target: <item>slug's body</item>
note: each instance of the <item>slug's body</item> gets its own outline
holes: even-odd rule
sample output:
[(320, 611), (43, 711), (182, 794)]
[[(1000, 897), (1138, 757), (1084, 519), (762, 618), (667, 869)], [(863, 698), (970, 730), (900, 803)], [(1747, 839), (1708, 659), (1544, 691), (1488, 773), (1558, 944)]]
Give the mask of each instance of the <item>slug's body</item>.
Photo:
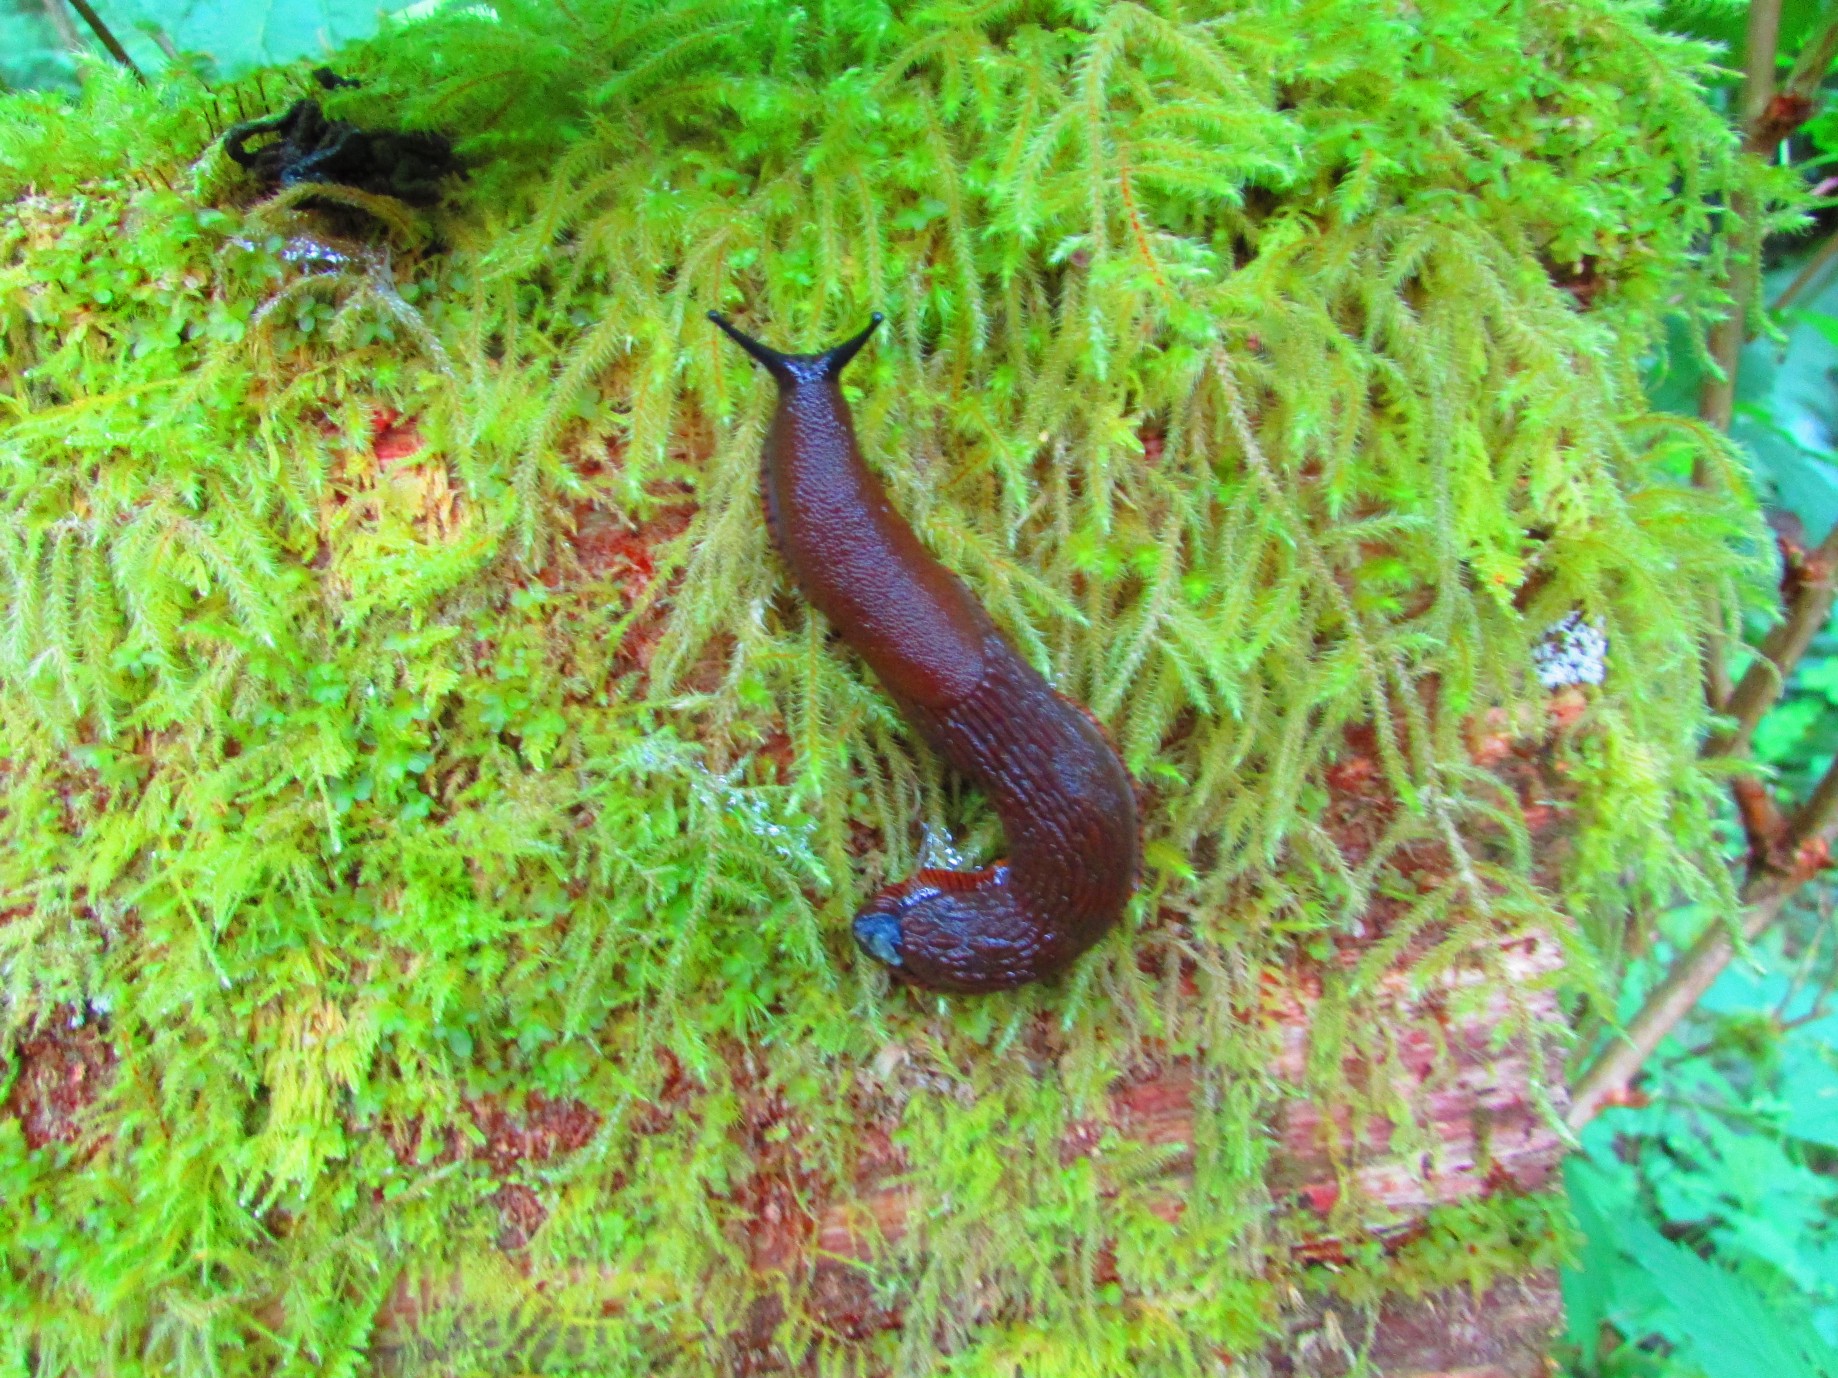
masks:
[(983, 787), (1006, 828), (1010, 858), (973, 873), (926, 869), (880, 892), (854, 920), (854, 935), (866, 951), (918, 985), (971, 993), (1013, 987), (1060, 971), (1098, 940), (1119, 916), (1134, 886), (1140, 856), (1134, 785), (1114, 748), (1086, 710), (1057, 692), (1023, 659), (960, 580), (935, 560), (896, 511), (861, 458), (838, 376), (880, 322), (880, 315), (858, 336), (820, 355), (784, 355), (763, 346), (711, 311), (710, 317), (772, 373), (780, 396), (763, 451), (763, 490), (770, 533), (804, 594), (862, 656), (905, 715), (944, 758)]

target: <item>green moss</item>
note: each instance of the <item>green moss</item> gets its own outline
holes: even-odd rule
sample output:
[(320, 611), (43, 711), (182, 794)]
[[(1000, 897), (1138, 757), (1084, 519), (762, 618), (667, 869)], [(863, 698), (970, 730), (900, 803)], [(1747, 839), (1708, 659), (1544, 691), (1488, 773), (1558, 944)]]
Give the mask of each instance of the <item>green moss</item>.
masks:
[(1362, 1242), (1346, 1265), (1316, 1280), (1322, 1288), (1358, 1304), (1373, 1306), (1394, 1295), (1412, 1299), (1453, 1287), (1469, 1288), (1477, 1299), (1496, 1279), (1532, 1268), (1551, 1268), (1573, 1256), (1575, 1235), (1566, 1198), (1559, 1193), (1522, 1195), (1504, 1194), (1431, 1208), (1414, 1237), (1389, 1249), (1375, 1241)]
[[(1728, 195), (1783, 196), (1704, 102), (1705, 54), (1610, 3), (881, 6), (652, 2), (457, 8), (340, 59), (366, 85), (330, 99), (337, 115), (453, 131), (474, 167), (446, 212), (378, 227), (387, 259), (300, 242), (324, 222), (284, 200), (256, 207), (212, 142), (227, 103), (277, 103), (296, 71), (221, 93), (92, 77), (80, 101), (0, 100), (0, 715), (0, 1015), (9, 1034), (100, 1015), (119, 1060), (82, 1144), (31, 1148), (0, 1118), (0, 1370), (49, 1374), (344, 1372), (364, 1365), (381, 1299), (426, 1280), (435, 1315), (406, 1365), (709, 1371), (749, 1319), (744, 1190), (767, 1097), (817, 1199), (849, 1199), (865, 1110), (897, 1112), (915, 1226), (867, 1271), (906, 1329), (858, 1343), (829, 1333), (793, 1287), (781, 1337), (825, 1366), (929, 1368), (942, 1333), (958, 1373), (1196, 1372), (1275, 1322), (1261, 1133), (1273, 1098), (1268, 1036), (1234, 1016), (1297, 948), (1349, 924), (1412, 842), (1451, 847), (1449, 874), (1323, 1003), (1308, 1093), (1345, 1098), (1336, 1056), (1406, 931), (1432, 937), (1431, 966), (1519, 926), (1557, 931), (1585, 985), (1654, 899), (1723, 893), (1707, 834), (1696, 645), (1735, 612), (1767, 549), (1720, 440), (1644, 409), (1637, 368), (1670, 319), (1714, 305)], [(890, 706), (784, 590), (757, 513), (755, 462), (770, 390), (700, 317), (718, 305), (803, 348), (886, 310), (894, 327), (851, 372), (863, 445), (916, 525), (1041, 666), (1105, 717), (1149, 786), (1149, 883), (1129, 922), (1062, 987), (961, 1002), (890, 990), (849, 951), (845, 920), (866, 890), (913, 864), (922, 822), (987, 855), (995, 825), (918, 750)], [(1517, 806), (1468, 764), (1463, 717), (1539, 697), (1530, 655), (1544, 627), (1580, 607), (1609, 633), (1609, 676), (1575, 738), (1582, 824), (1558, 913), (1510, 846)], [(1061, 1165), (1061, 1133), (1145, 1056), (1195, 1064), (1195, 1180), (1178, 1227), (1153, 1210), (1154, 1153), (1116, 1140), (1099, 1167)], [(601, 1125), (583, 1150), (513, 1170), (550, 1211), (512, 1284), (489, 1159), (438, 1151), (476, 1099), (539, 1092), (591, 1105)], [(1358, 865), (1320, 827), (1321, 773), (1349, 725), (1370, 721), (1403, 810)], [(651, 551), (655, 580), (580, 559), (570, 532), (595, 520), (662, 532), (690, 497), (694, 519)], [(377, 408), (414, 416), (427, 448), (385, 465), (368, 443)], [(1546, 270), (1582, 264), (1601, 284), (1586, 313)], [(1708, 492), (1683, 481), (1694, 459), (1728, 477)], [(1094, 1281), (1107, 1240), (1121, 1281)]]

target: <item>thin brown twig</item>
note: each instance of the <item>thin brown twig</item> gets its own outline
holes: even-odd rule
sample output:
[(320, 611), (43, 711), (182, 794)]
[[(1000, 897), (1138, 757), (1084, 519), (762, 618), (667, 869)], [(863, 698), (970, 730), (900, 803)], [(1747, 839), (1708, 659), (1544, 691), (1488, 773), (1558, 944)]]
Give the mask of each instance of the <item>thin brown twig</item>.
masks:
[[(1580, 1129), (1605, 1107), (1621, 1102), (1631, 1081), (1671, 1029), (1695, 1006), (1734, 956), (1736, 945), (1729, 926), (1714, 922), (1672, 966), (1628, 1023), (1622, 1036), (1609, 1045), (1574, 1084), (1567, 1119), (1571, 1129)], [(1743, 907), (1738, 923), (1745, 944), (1755, 941), (1780, 917), (1788, 900), (1806, 881), (1830, 864), (1830, 845), (1838, 817), (1838, 763), (1835, 759), (1808, 800), (1787, 825), (1783, 848), (1791, 859), (1785, 871), (1766, 864), (1752, 871), (1742, 893)]]
[[(1621, 1100), (1634, 1076), (1668, 1033), (1698, 1002), (1734, 956), (1736, 946), (1729, 928), (1715, 922), (1673, 964), (1616, 1041), (1610, 1044), (1574, 1083), (1568, 1120), (1573, 1130), (1587, 1123), (1603, 1108)], [(1838, 826), (1838, 762), (1836, 758), (1798, 809), (1784, 821), (1770, 809), (1746, 808), (1742, 814), (1750, 843), (1750, 873), (1742, 895), (1743, 910), (1738, 923), (1745, 943), (1753, 942), (1779, 918), (1792, 894), (1831, 863), (1832, 834)], [(1801, 583), (1786, 617), (1764, 642), (1759, 656), (1730, 697), (1729, 710), (1738, 727), (1707, 744), (1706, 755), (1725, 755), (1744, 749), (1754, 728), (1829, 615), (1838, 586), (1838, 529), (1837, 525), (1803, 562)]]
[[(1827, 238), (1795, 277), (1768, 308), (1771, 313), (1777, 313), (1786, 309), (1838, 256), (1838, 233), (1834, 233)], [(1755, 332), (1750, 331), (1751, 339)]]
[(62, 0), (42, 0), (42, 6), (57, 35), (60, 44), (66, 51), (79, 52), (84, 45)]
[[(1803, 1013), (1789, 1018), (1783, 1017), (1778, 1007), (1773, 1017), (1773, 1030), (1778, 1037), (1829, 1017), (1832, 1012), (1827, 1002), (1831, 993), (1829, 984), (1838, 978), (1838, 967), (1832, 967), (1823, 981), (1821, 993), (1815, 997), (1813, 1004)], [(1669, 1067), (1682, 1065), (1706, 1056), (1716, 1048), (1718, 1042), (1713, 1038), (1684, 1049), (1664, 1059), (1662, 1064)]]
[[(1803, 46), (1786, 81), (1771, 98), (1758, 121), (1745, 135), (1745, 150), (1763, 155), (1812, 116), (1816, 109), (1816, 93), (1838, 51), (1838, 9), (1833, 10), (1820, 30)], [(1783, 311), (1838, 255), (1838, 234), (1830, 236), (1771, 305), (1769, 312)], [(1750, 339), (1758, 332), (1752, 327), (1746, 333)]]
[[(1566, 1120), (1572, 1130), (1580, 1130), (1605, 1108), (1625, 1101), (1630, 1083), (1666, 1035), (1702, 997), (1733, 956), (1734, 948), (1728, 928), (1714, 922), (1667, 972), (1663, 980), (1651, 991), (1620, 1037), (1608, 1045), (1571, 1088), (1571, 1098)], [(1756, 939), (1776, 917), (1785, 898), (1784, 893), (1746, 908), (1740, 922), (1745, 941)]]
[[(1573, 1129), (1583, 1126), (1605, 1107), (1619, 1102), (1649, 1056), (1675, 1025), (1687, 1015), (1731, 960), (1736, 949), (1729, 927), (1715, 922), (1676, 960), (1617, 1039), (1607, 1047), (1574, 1083), (1568, 1120)], [(1795, 891), (1830, 864), (1832, 835), (1838, 816), (1838, 762), (1836, 758), (1800, 807), (1784, 821), (1770, 809), (1747, 808), (1742, 815), (1750, 843), (1750, 874), (1742, 895), (1743, 910), (1739, 920), (1745, 943), (1754, 941), (1777, 920)], [(1785, 619), (1765, 640), (1760, 654), (1730, 698), (1729, 712), (1739, 720), (1736, 728), (1707, 744), (1706, 755), (1725, 755), (1741, 749), (1831, 611), (1838, 574), (1838, 529), (1837, 525), (1804, 561), (1801, 584)]]
[(129, 71), (143, 85), (147, 84), (146, 76), (133, 61), (119, 41), (87, 0), (70, 0), (70, 4), (76, 10), (112, 57)]
[[(1731, 269), (1727, 286), (1732, 300), (1728, 315), (1710, 331), (1706, 344), (1715, 368), (1701, 389), (1699, 411), (1701, 418), (1720, 430), (1727, 430), (1733, 413), (1736, 367), (1744, 336), (1743, 325), (1746, 306), (1757, 284), (1754, 245), (1744, 245), (1745, 250)], [(1740, 110), (1744, 150), (1754, 153), (1771, 145), (1756, 146), (1768, 124), (1766, 116), (1775, 96), (1774, 76), (1778, 47), (1780, 0), (1752, 0), (1748, 15), (1745, 73)], [(1755, 208), (1750, 197), (1732, 196), (1729, 209), (1733, 223), (1745, 228), (1753, 224)], [(1693, 480), (1700, 487), (1710, 481), (1706, 466), (1694, 468)]]
[(1759, 654), (1725, 702), (1724, 713), (1737, 721), (1734, 728), (1712, 736), (1703, 749), (1706, 756), (1732, 755), (1744, 750), (1761, 718), (1777, 699), (1789, 676), (1829, 617), (1838, 587), (1838, 524), (1803, 561), (1800, 586), (1782, 621), (1764, 639)]
[[(1751, 104), (1745, 87), (1745, 150), (1766, 155), (1810, 118), (1817, 109), (1816, 94), (1838, 52), (1838, 9), (1830, 10), (1819, 30), (1803, 45), (1786, 80), (1758, 106)], [(1751, 77), (1755, 69), (1752, 65), (1747, 71)], [(1769, 76), (1772, 80), (1772, 60), (1769, 65)]]
[[(1792, 70), (1764, 109), (1758, 124), (1743, 135), (1742, 146), (1746, 151), (1764, 155), (1811, 117), (1818, 108), (1818, 89), (1838, 52), (1838, 9), (1834, 9), (1822, 28), (1801, 49)], [(1786, 311), (1838, 255), (1838, 235), (1829, 235), (1767, 311)], [(1745, 335), (1752, 340), (1758, 332), (1752, 324)]]
[(1776, 1026), (1783, 1031), (1798, 1027), (1816, 1017), (1822, 1017), (1834, 988), (1838, 983), (1838, 963), (1828, 959), (1824, 962), (1819, 981), (1815, 989), (1806, 1014), (1789, 1019), (1786, 1013), (1804, 986), (1806, 976), (1820, 956), (1830, 927), (1830, 897), (1827, 893), (1821, 923), (1799, 957), (1798, 967), (1776, 1007), (1773, 1016)]
[(1779, 1033), (1785, 1034), (1814, 1023), (1821, 1022), (1831, 1014), (1831, 1010), (1826, 1001), (1829, 996), (1829, 990), (1814, 1006), (1801, 1015), (1776, 1021), (1776, 1028)]
[(1776, 856), (1786, 831), (1786, 822), (1776, 805), (1769, 785), (1757, 776), (1743, 775), (1730, 782), (1747, 845), (1750, 864), (1758, 864)]
[[(1727, 433), (1733, 416), (1737, 367), (1745, 336), (1745, 311), (1758, 286), (1759, 243), (1753, 242), (1756, 207), (1751, 196), (1733, 193), (1729, 205), (1730, 218), (1744, 242), (1738, 244), (1726, 285), (1731, 301), (1727, 315), (1707, 333), (1706, 350), (1713, 365), (1700, 390), (1699, 415), (1708, 425)], [(1741, 125), (1745, 148), (1757, 137), (1774, 96), (1774, 73), (1778, 47), (1780, 0), (1751, 0), (1748, 17), (1745, 74), (1741, 106)], [(1725, 634), (1714, 628), (1706, 638), (1702, 655), (1705, 696), (1713, 711), (1722, 711), (1730, 693)], [(1700, 488), (1711, 486), (1714, 471), (1702, 457), (1693, 464), (1692, 484)]]
[(1834, 758), (1809, 796), (1789, 822), (1784, 840), (1785, 853), (1792, 859), (1788, 874), (1799, 877), (1802, 882), (1823, 869), (1830, 859), (1826, 854), (1808, 854), (1809, 847), (1816, 853), (1830, 842), (1826, 834), (1833, 820), (1838, 818), (1838, 758)]

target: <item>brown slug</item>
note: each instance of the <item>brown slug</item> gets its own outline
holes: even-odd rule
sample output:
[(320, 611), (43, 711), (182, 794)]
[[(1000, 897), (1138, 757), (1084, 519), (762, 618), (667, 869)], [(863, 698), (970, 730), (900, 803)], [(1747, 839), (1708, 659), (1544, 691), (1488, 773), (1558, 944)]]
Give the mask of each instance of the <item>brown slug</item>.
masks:
[(962, 582), (929, 554), (862, 459), (838, 376), (883, 320), (878, 312), (862, 333), (818, 355), (782, 355), (743, 333), (716, 311), (708, 316), (772, 374), (779, 399), (761, 454), (764, 503), (771, 535), (806, 599), (824, 614), (867, 663), (908, 720), (945, 759), (984, 789), (1006, 830), (1010, 856), (976, 872), (925, 869), (877, 894), (853, 921), (860, 947), (907, 980), (939, 991), (978, 992), (1010, 988), (1060, 972), (1097, 941), (1121, 914), (1137, 879), (1140, 841), (1133, 783), (1116, 750), (1087, 710), (1057, 692), (1027, 663)]

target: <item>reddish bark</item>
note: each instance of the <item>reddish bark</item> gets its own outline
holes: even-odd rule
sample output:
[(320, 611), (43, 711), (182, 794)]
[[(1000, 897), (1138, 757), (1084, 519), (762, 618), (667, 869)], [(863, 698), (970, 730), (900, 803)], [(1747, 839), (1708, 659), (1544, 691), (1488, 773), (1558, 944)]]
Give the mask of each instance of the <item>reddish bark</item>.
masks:
[[(1493, 974), (1477, 964), (1449, 972), (1426, 991), (1414, 992), (1407, 965), (1383, 976), (1368, 1012), (1398, 1032), (1396, 1058), (1382, 1064), (1350, 1055), (1347, 1067), (1373, 1090), (1382, 1076), (1411, 1109), (1410, 1119), (1435, 1147), (1427, 1157), (1392, 1147), (1392, 1125), (1380, 1117), (1356, 1132), (1345, 1114), (1327, 1115), (1300, 1096), (1280, 1106), (1267, 1177), (1278, 1210), (1317, 1220), (1296, 1246), (1295, 1265), (1342, 1263), (1353, 1237), (1407, 1243), (1433, 1206), (1547, 1186), (1564, 1150), (1532, 1093), (1534, 1079), (1558, 1087), (1555, 1052), (1534, 1053), (1515, 1041), (1495, 1050), (1492, 1036), (1516, 997), (1530, 1004), (1535, 1017), (1553, 1018), (1555, 996), (1540, 983), (1560, 961), (1554, 943), (1521, 936), (1497, 942)], [(898, 1179), (908, 1166), (892, 1142), (897, 1109), (885, 1105), (861, 1123), (856, 1175), (846, 1186), (825, 1182), (799, 1150), (797, 1123), (781, 1102), (760, 1093), (749, 1097), (742, 1144), (756, 1169), (732, 1193), (746, 1215), (739, 1232), (762, 1284), (731, 1357), (735, 1373), (799, 1372), (803, 1365), (779, 1351), (773, 1334), (785, 1316), (781, 1281), (803, 1286), (807, 1313), (833, 1341), (854, 1342), (904, 1324), (903, 1314), (877, 1294), (865, 1264), (904, 1234), (915, 1203)], [(1543, 1378), (1545, 1347), (1561, 1313), (1554, 1277), (1540, 1273), (1497, 1285), (1477, 1302), (1464, 1290), (1386, 1302), (1371, 1321), (1373, 1371), (1391, 1378)], [(1176, 1147), (1157, 1210), (1178, 1221), (1192, 1188), (1196, 1080), (1189, 1062), (1177, 1059), (1116, 1086), (1105, 1122), (1074, 1122), (1061, 1141), (1066, 1161), (1091, 1153), (1108, 1125), (1141, 1143)], [(1346, 1371), (1345, 1354), (1368, 1340), (1362, 1313), (1317, 1300), (1296, 1310), (1268, 1357), (1279, 1374), (1334, 1374)], [(1281, 1050), (1272, 1072), (1283, 1081), (1299, 1085), (1322, 972), (1299, 968), (1268, 988), (1261, 1016), (1274, 1022)], [(386, 1352), (405, 1343), (418, 1315), (444, 1298), (398, 1295), (379, 1342)], [(688, 1108), (669, 1102), (653, 1108), (658, 1130)], [(1098, 1282), (1118, 1281), (1113, 1257), (1098, 1259)], [(1447, 1011), (1478, 998), (1477, 1014), (1462, 1020)]]
[[(17, 1118), (28, 1148), (38, 1149), (53, 1143), (77, 1143), (82, 1135), (83, 1113), (107, 1086), (113, 1074), (116, 1059), (100, 1020), (77, 1022), (78, 1015), (67, 1010), (16, 1046), (11, 1089), (0, 1103), (0, 1118)], [(7, 1073), (0, 1065), (0, 1078)]]
[[(1556, 1272), (1543, 1271), (1494, 1285), (1478, 1298), (1462, 1287), (1415, 1299), (1399, 1298), (1382, 1305), (1374, 1327), (1369, 1371), (1384, 1378), (1546, 1378), (1554, 1371), (1545, 1355), (1562, 1311)], [(1271, 1349), (1272, 1378), (1337, 1378), (1351, 1370), (1347, 1352), (1365, 1338), (1365, 1324), (1342, 1309), (1318, 1302), (1298, 1318), (1287, 1341)]]

